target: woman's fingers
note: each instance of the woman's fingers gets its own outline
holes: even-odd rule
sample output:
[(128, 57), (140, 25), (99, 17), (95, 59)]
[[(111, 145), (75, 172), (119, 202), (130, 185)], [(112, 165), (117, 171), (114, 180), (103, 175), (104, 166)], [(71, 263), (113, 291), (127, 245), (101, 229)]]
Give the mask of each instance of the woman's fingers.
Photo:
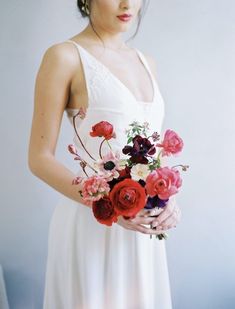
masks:
[(176, 217), (172, 216), (170, 217), (169, 217), (165, 220), (162, 222), (161, 221), (161, 225), (157, 226), (157, 230), (168, 229), (172, 228), (172, 227), (176, 226), (177, 223), (175, 218)]
[(163, 210), (153, 222), (152, 225), (152, 227), (160, 226), (162, 223), (164, 221), (172, 215), (176, 206), (175, 200), (169, 200), (169, 201), (165, 207), (164, 206)]
[[(145, 234), (149, 234), (156, 235), (163, 233), (167, 230), (171, 228), (176, 226), (176, 224), (180, 221), (181, 215), (181, 211), (176, 203), (174, 197), (168, 201), (168, 203), (164, 208), (148, 210), (149, 209), (141, 209), (134, 218), (126, 219), (119, 217), (118, 223), (127, 229), (140, 232)], [(157, 217), (153, 217), (153, 215), (157, 215)], [(143, 226), (145, 225), (149, 225), (149, 227)], [(157, 227), (157, 230), (152, 228)]]
[[(179, 223), (181, 216), (181, 211), (178, 206), (176, 206), (172, 214), (164, 220), (160, 222), (160, 223), (157, 227), (157, 229), (168, 229), (174, 227)], [(153, 228), (155, 226), (155, 222), (153, 222), (152, 225)]]
[(126, 229), (135, 231), (140, 232), (144, 234), (148, 234), (157, 235), (165, 232), (164, 230), (158, 231), (160, 230), (154, 230), (149, 227), (149, 228), (144, 226), (140, 224), (134, 223), (128, 220), (123, 219), (119, 219), (117, 223)]
[(147, 228), (141, 225), (136, 225), (135, 228), (135, 230), (145, 234), (149, 234), (156, 235), (166, 232), (164, 230), (158, 231), (160, 230), (154, 230), (150, 228)]
[(129, 222), (136, 224), (151, 224), (153, 222), (154, 218), (152, 217), (136, 217), (132, 219), (129, 219)]
[[(133, 219), (131, 219), (129, 220), (131, 228), (132, 229), (136, 231), (138, 231), (145, 234), (151, 234), (156, 235), (160, 234), (164, 232), (163, 229), (161, 231), (157, 230), (151, 228), (151, 223), (153, 222), (154, 218), (152, 217), (145, 218), (141, 217), (137, 217)], [(149, 227), (143, 226), (145, 225), (149, 225)]]
[(154, 220), (152, 224), (152, 227), (156, 227), (162, 225), (162, 221), (163, 222), (172, 215), (173, 211), (170, 209), (164, 209), (164, 211), (155, 219)]
[(162, 228), (167, 229), (174, 227), (179, 223), (181, 216), (181, 210), (177, 207), (176, 207), (171, 217), (169, 217), (161, 223)]
[(147, 209), (144, 208), (140, 210), (136, 215), (136, 217), (142, 217), (140, 216), (146, 217), (144, 216), (149, 216), (149, 212), (151, 212)]
[(163, 210), (163, 208), (160, 208), (156, 207), (152, 209), (151, 209), (149, 213), (149, 216), (156, 216), (160, 214)]

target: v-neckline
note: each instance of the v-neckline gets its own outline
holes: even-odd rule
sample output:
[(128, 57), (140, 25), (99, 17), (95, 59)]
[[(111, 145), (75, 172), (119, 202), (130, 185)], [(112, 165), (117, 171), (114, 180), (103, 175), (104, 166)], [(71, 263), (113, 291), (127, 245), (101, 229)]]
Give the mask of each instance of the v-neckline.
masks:
[(132, 97), (135, 101), (139, 103), (143, 103), (147, 105), (150, 104), (150, 105), (154, 103), (155, 102), (156, 94), (156, 90), (154, 81), (153, 76), (150, 70), (145, 63), (145, 59), (143, 60), (142, 56), (139, 50), (135, 48), (134, 49), (137, 55), (145, 69), (150, 78), (152, 86), (153, 97), (151, 101), (137, 100), (135, 96), (129, 88), (112, 72), (104, 63), (99, 60), (85, 48), (83, 47), (78, 43), (72, 40), (66, 40), (74, 43), (86, 53), (107, 71), (112, 78)]

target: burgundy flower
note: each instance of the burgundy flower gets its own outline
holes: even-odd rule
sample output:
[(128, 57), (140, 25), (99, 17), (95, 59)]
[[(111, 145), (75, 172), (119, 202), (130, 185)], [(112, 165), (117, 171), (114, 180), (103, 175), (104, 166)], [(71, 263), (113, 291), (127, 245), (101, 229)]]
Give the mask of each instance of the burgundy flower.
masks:
[(148, 164), (148, 161), (147, 156), (150, 156), (155, 154), (156, 150), (155, 145), (154, 145), (150, 142), (148, 138), (144, 138), (139, 135), (136, 135), (133, 139), (133, 146), (126, 145), (122, 150), (123, 153), (131, 156), (130, 159), (132, 163), (137, 163)]
[(94, 215), (98, 222), (99, 222), (106, 225), (111, 226), (113, 222), (117, 222), (117, 215), (111, 202), (111, 201), (108, 196), (104, 196), (104, 197), (98, 200), (99, 201), (94, 201), (92, 204), (92, 210)]

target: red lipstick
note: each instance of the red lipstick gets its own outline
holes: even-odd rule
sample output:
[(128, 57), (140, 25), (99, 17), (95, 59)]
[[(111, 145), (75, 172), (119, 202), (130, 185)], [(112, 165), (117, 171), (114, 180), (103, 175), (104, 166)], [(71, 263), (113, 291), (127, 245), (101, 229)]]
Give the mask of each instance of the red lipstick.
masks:
[(117, 17), (122, 21), (127, 22), (131, 19), (132, 15), (130, 14), (123, 14), (118, 16)]

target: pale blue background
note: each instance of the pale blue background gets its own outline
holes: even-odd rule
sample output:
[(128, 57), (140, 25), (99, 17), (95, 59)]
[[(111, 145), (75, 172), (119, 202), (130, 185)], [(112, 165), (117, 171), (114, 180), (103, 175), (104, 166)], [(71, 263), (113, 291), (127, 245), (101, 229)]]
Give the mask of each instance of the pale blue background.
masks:
[[(231, 0), (182, 0), (166, 1), (152, 0), (139, 33), (132, 45), (155, 57), (157, 64), (159, 85), (166, 104), (166, 117), (163, 129), (172, 128), (180, 134), (186, 143), (182, 156), (169, 162), (173, 164), (183, 163), (191, 165), (189, 171), (183, 174), (183, 188), (177, 199), (182, 211), (182, 220), (175, 230), (170, 231), (170, 237), (167, 243), (167, 251), (174, 309), (235, 309), (235, 252), (234, 248), (235, 222), (234, 191), (235, 179), (235, 124), (235, 2)], [(33, 105), (33, 96), (35, 77), (43, 54), (50, 45), (63, 41), (79, 32), (85, 24), (80, 20), (76, 10), (75, 1), (53, 0), (25, 1), (2, 1), (0, 15), (0, 33), (1, 111), (0, 115), (1, 135), (1, 198), (0, 231), (0, 262), (3, 266), (10, 305), (12, 309), (41, 309), (42, 305), (49, 221), (60, 194), (31, 174), (27, 165), (27, 155)], [(57, 158), (73, 169), (77, 167), (65, 148), (71, 141), (72, 130), (65, 116), (62, 126), (57, 151)]]

